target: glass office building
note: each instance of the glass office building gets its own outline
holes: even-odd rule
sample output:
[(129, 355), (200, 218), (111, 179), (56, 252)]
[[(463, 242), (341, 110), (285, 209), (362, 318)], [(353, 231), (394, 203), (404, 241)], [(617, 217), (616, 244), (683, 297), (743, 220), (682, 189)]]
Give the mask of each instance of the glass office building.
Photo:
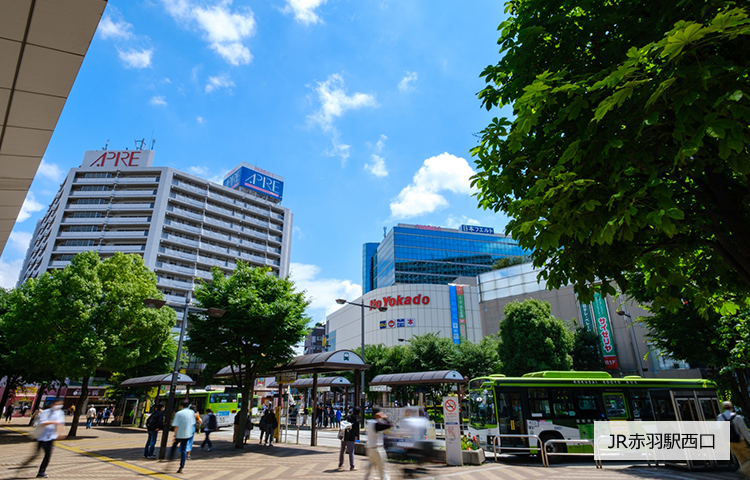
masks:
[(492, 265), (502, 257), (519, 256), (528, 254), (512, 238), (499, 234), (490, 233), (491, 229), (468, 226), (462, 226), (462, 230), (430, 226), (399, 224), (386, 235), (381, 243), (366, 243), (363, 247), (363, 289), (364, 293), (383, 287), (399, 284), (449, 284), (459, 277), (466, 276), (473, 277), (492, 270)]

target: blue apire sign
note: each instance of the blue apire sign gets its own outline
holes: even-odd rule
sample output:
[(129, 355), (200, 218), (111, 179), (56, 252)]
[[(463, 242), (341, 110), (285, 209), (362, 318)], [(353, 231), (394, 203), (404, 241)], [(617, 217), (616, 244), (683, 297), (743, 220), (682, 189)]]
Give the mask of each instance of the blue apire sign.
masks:
[(224, 180), (223, 185), (229, 188), (235, 189), (241, 186), (247, 188), (276, 199), (281, 200), (283, 195), (283, 178), (261, 169), (247, 164), (243, 164), (231, 172)]
[(459, 229), (463, 232), (473, 233), (490, 234), (494, 234), (494, 228), (490, 227), (486, 227), (470, 225), (461, 225)]

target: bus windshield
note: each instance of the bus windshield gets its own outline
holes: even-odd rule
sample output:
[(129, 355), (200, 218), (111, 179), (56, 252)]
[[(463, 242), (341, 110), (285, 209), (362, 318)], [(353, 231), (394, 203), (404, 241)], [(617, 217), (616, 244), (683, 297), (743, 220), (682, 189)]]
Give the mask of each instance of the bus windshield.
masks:
[(237, 400), (237, 395), (234, 393), (221, 393), (217, 392), (215, 393), (211, 393), (209, 402), (212, 404), (221, 403), (235, 403)]
[(494, 395), (491, 389), (486, 389), (479, 392), (469, 392), (470, 422), (476, 424), (489, 425), (497, 423), (495, 412), (495, 402)]

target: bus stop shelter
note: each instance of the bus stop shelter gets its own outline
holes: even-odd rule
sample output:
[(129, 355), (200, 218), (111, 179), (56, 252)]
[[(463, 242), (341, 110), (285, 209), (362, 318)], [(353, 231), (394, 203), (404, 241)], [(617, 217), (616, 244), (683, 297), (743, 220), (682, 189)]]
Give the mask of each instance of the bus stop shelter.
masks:
[[(349, 380), (344, 377), (338, 376), (334, 376), (330, 377), (322, 377), (318, 378), (317, 389), (335, 387), (342, 388), (347, 392), (344, 396), (344, 412), (348, 410), (348, 391), (352, 384)], [(313, 385), (313, 378), (306, 378), (302, 379), (298, 379), (292, 383), (279, 385), (277, 382), (273, 381), (266, 385), (267, 388), (272, 389), (279, 389), (285, 386), (290, 389), (305, 390), (311, 389)], [(325, 402), (325, 392), (324, 394), (324, 404)]]
[(442, 371), (420, 372), (415, 372), (395, 374), (384, 374), (376, 376), (369, 383), (369, 387), (377, 386), (388, 387), (392, 386), (413, 385), (438, 384), (463, 384), (468, 381), (459, 372), (451, 370), (444, 370)]
[[(124, 381), (120, 384), (120, 388), (141, 388), (167, 386), (171, 385), (173, 373), (131, 378)], [(122, 425), (126, 425), (126, 413), (131, 411), (135, 414), (131, 416), (132, 419), (131, 426), (136, 418), (143, 418), (142, 413), (137, 413), (138, 407), (136, 398), (136, 404), (130, 406), (130, 410), (128, 403), (134, 403), (127, 398), (124, 398), (124, 404), (122, 404), (120, 410), (123, 414)], [(187, 375), (183, 374), (178, 374), (177, 385), (186, 385), (188, 389), (190, 385), (197, 383)]]
[[(338, 350), (336, 351), (305, 355), (295, 357), (287, 363), (279, 366), (259, 376), (268, 375), (278, 375), (288, 373), (299, 375), (312, 374), (312, 385), (313, 406), (317, 407), (318, 399), (317, 392), (319, 379), (318, 374), (334, 373), (346, 371), (355, 371), (355, 373), (370, 368), (359, 355), (349, 350)], [(312, 412), (311, 439), (311, 446), (317, 446), (317, 430), (316, 425), (317, 409), (313, 407)], [(232, 366), (228, 366), (221, 369), (213, 378), (233, 378)], [(359, 406), (361, 399), (359, 380), (359, 375), (355, 374), (355, 390), (354, 405)]]

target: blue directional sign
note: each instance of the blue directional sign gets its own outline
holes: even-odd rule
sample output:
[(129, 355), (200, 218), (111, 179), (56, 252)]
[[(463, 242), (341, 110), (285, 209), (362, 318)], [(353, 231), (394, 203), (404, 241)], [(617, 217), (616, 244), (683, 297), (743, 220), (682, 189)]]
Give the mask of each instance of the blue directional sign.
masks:
[(463, 232), (473, 233), (490, 234), (494, 234), (494, 228), (490, 227), (486, 227), (470, 225), (461, 225), (459, 229)]

